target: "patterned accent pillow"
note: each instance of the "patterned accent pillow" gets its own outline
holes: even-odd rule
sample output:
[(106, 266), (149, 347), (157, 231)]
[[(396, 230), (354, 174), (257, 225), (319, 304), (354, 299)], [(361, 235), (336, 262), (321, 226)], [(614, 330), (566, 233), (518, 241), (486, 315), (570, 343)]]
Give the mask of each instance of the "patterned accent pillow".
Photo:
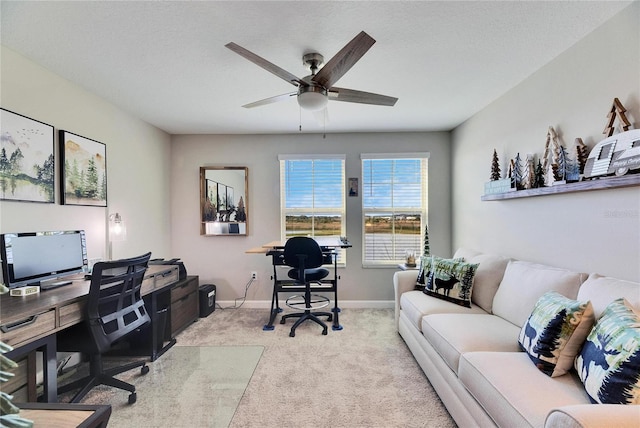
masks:
[(417, 278), (415, 289), (423, 291), (425, 287), (425, 283), (426, 279), (430, 274), (432, 257), (430, 256), (427, 257), (423, 256), (420, 261), (420, 265)]
[(423, 292), (428, 295), (467, 307), (471, 307), (471, 296), (474, 276), (479, 264), (466, 263), (461, 259), (445, 259), (433, 256), (432, 255), (429, 274), (425, 279), (425, 288)]
[(609, 304), (591, 331), (580, 353), (575, 361), (575, 366), (589, 396), (594, 403), (613, 404), (640, 404), (640, 316), (623, 297)]
[(590, 302), (579, 302), (565, 297), (553, 290), (544, 294), (536, 303), (530, 316), (521, 329), (518, 340), (521, 349), (528, 353), (529, 357), (542, 372), (552, 377), (564, 375), (572, 368), (573, 362), (591, 329), (594, 323), (594, 312)]
[[(424, 291), (427, 282), (430, 276), (432, 271), (432, 267), (434, 256), (430, 255), (421, 257), (420, 264), (415, 289), (417, 290)], [(455, 258), (452, 260), (459, 261), (464, 261), (464, 258)]]

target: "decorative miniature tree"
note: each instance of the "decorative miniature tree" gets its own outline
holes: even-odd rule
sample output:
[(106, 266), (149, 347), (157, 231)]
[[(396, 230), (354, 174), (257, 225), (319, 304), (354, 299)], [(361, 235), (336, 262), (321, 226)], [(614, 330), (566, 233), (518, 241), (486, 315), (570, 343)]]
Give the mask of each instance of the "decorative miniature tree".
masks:
[(523, 188), (523, 184), (522, 163), (519, 152), (516, 157), (513, 161), (513, 168), (511, 172), (512, 186), (513, 187), (519, 190)]
[(613, 135), (615, 131), (615, 127), (614, 124), (617, 117), (622, 124), (620, 132), (629, 130), (631, 125), (625, 114), (626, 110), (619, 100), (618, 98), (614, 98), (612, 105), (608, 114), (607, 115), (608, 121), (603, 132), (608, 138)]
[(513, 175), (514, 165), (514, 161), (512, 158), (509, 163), (509, 166), (507, 174), (507, 178), (511, 179), (511, 187), (515, 189)]
[(575, 182), (580, 181), (580, 170), (579, 163), (577, 159), (571, 159), (567, 153), (566, 162), (566, 168), (565, 173), (566, 171), (565, 177), (567, 182)]
[(533, 187), (534, 178), (535, 170), (534, 164), (533, 155), (529, 154), (526, 159), (522, 175), (522, 187), (525, 189), (529, 189)]
[(545, 187), (545, 171), (543, 168), (542, 164), (539, 160), (535, 170), (533, 186), (535, 188)]
[(557, 134), (555, 130), (552, 126), (549, 126), (546, 139), (545, 148), (543, 156), (542, 165), (546, 175), (545, 181), (545, 185), (548, 186), (552, 185), (556, 178), (557, 165), (553, 165), (558, 163), (557, 162), (554, 157), (555, 151), (558, 146)]
[(492, 162), (491, 169), (491, 173), (490, 180), (493, 181), (500, 180), (501, 178), (501, 171), (500, 169), (498, 156), (496, 150), (497, 149), (494, 149)]
[(429, 225), (425, 224), (424, 243), (423, 257), (426, 257), (430, 255), (430, 246), (429, 237), (428, 226)]
[(583, 142), (581, 138), (575, 138), (575, 142), (576, 162), (579, 169), (579, 174), (583, 174), (586, 163), (588, 158), (589, 152), (588, 148)]
[(554, 164), (557, 164), (557, 168), (554, 168), (554, 175), (555, 181), (565, 181), (566, 179), (567, 164), (568, 162), (566, 149), (562, 145), (557, 145), (554, 150)]

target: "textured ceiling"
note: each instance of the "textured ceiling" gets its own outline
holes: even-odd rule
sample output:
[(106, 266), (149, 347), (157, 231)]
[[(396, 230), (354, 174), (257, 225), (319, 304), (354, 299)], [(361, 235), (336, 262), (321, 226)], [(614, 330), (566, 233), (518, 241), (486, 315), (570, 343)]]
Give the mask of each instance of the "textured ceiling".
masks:
[[(378, 2), (291, 1), (287, 2), (255, 1), (154, 2), (132, 1), (17, 2), (1, 0), (1, 44), (171, 134), (228, 133), (282, 133), (309, 132), (361, 132), (450, 130), (475, 114), (627, 6), (630, 1), (518, 1), (512, 2), (400, 1)], [(330, 101), (326, 125), (307, 111), (300, 111), (295, 99), (251, 109), (241, 108), (243, 104), (289, 92), (296, 88), (224, 47), (231, 40), (301, 78), (308, 74), (300, 59), (305, 51), (316, 50), (328, 60), (363, 29), (377, 41), (358, 63), (339, 80), (337, 86), (399, 97), (394, 108)]]

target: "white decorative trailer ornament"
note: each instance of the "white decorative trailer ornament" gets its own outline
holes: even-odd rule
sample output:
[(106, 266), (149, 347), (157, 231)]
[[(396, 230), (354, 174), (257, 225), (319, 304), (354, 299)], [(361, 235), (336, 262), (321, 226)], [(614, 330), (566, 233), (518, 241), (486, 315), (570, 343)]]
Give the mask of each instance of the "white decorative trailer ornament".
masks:
[(613, 174), (620, 176), (627, 174), (630, 170), (640, 169), (640, 130), (635, 129), (620, 133), (606, 138), (594, 146), (587, 159), (584, 170), (585, 179)]

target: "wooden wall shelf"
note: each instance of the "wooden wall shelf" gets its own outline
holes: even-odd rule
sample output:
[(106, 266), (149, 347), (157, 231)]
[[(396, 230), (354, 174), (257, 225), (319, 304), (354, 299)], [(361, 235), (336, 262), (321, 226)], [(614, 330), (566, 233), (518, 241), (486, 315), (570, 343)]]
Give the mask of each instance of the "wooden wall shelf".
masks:
[(588, 191), (636, 186), (640, 186), (640, 174), (633, 174), (620, 177), (609, 177), (573, 183), (563, 184), (547, 187), (521, 190), (503, 193), (483, 195), (481, 198), (482, 201), (493, 201), (520, 198), (540, 196), (555, 194), (579, 192)]

